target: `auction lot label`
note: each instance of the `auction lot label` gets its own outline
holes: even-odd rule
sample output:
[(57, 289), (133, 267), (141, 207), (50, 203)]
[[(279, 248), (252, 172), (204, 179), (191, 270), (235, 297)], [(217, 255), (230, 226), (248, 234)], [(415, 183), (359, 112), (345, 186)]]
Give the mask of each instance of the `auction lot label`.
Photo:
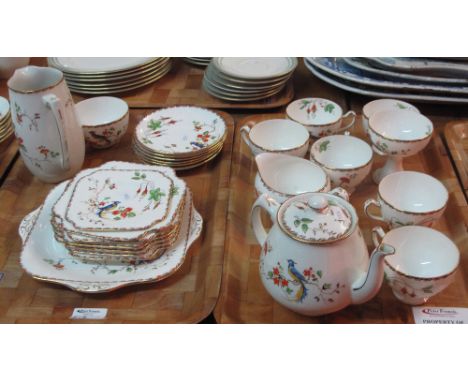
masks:
[(468, 324), (468, 308), (437, 307), (413, 307), (413, 313), (414, 319), (416, 324)]

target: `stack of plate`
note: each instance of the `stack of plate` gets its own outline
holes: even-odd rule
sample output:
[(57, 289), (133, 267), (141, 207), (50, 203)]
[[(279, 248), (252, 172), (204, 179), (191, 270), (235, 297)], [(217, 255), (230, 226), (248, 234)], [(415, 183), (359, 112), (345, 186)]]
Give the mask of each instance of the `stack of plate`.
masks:
[[(193, 206), (190, 190), (176, 177), (171, 169), (132, 163), (111, 162), (99, 168), (84, 172), (76, 179), (62, 183), (52, 189), (42, 206), (25, 217), (20, 224), (19, 233), (23, 241), (21, 264), (27, 273), (36, 279), (64, 285), (77, 291), (91, 293), (108, 292), (128, 285), (160, 281), (175, 273), (183, 264), (190, 246), (201, 234), (203, 220)], [(71, 190), (81, 189), (95, 201), (89, 201)], [(71, 202), (73, 207), (68, 214), (60, 208)], [(180, 188), (166, 188), (170, 179), (175, 184), (180, 184)], [(160, 250), (168, 242), (173, 242), (159, 258)], [(173, 234), (174, 238), (170, 237), (169, 231), (179, 232)], [(80, 200), (84, 201), (82, 205), (74, 204)], [(112, 206), (106, 213), (105, 206)], [(164, 183), (153, 184), (157, 180)], [(83, 228), (74, 228), (77, 224)], [(126, 171), (131, 177), (125, 176)], [(158, 241), (157, 237), (164, 238)]]
[(133, 143), (134, 150), (138, 157), (147, 163), (168, 166), (178, 170), (194, 168), (210, 161), (220, 153), (227, 135), (227, 127), (224, 119), (217, 114), (210, 110), (197, 107), (185, 106), (178, 106), (159, 110), (145, 117), (136, 128)]
[(275, 58), (239, 58), (217, 57), (212, 59), (205, 72), (203, 82), (203, 86), (206, 91), (213, 96), (227, 101), (240, 102), (245, 102), (258, 100), (270, 97), (278, 93), (282, 90), (294, 71), (297, 65), (297, 59), (285, 57)]
[(304, 59), (305, 65), (314, 75), (328, 83), (345, 90), (355, 93), (373, 97), (397, 99), (401, 99), (418, 102), (424, 102), (462, 104), (468, 103), (468, 59), (439, 59), (379, 57), (354, 58), (308, 57)]
[(174, 244), (179, 235), (185, 208), (191, 208), (189, 192), (184, 181), (177, 177), (172, 169), (165, 167), (148, 166), (121, 162), (110, 162), (100, 167), (82, 171), (69, 182), (52, 208), (51, 222), (56, 240), (64, 245), (72, 256), (86, 262), (103, 262), (108, 264), (123, 263), (130, 263), (155, 260)]
[(10, 106), (8, 100), (0, 96), (0, 143), (5, 141), (12, 135), (14, 131), (11, 118)]
[(118, 57), (110, 58), (85, 58), (87, 57), (75, 58), (55, 57), (48, 59), (49, 66), (55, 67), (63, 72), (68, 86), (72, 92), (95, 95), (121, 93), (139, 88), (155, 82), (169, 72), (171, 65), (170, 58), (161, 57), (153, 58), (122, 58)]
[(185, 57), (183, 58), (185, 62), (199, 66), (208, 66), (212, 58), (213, 57)]

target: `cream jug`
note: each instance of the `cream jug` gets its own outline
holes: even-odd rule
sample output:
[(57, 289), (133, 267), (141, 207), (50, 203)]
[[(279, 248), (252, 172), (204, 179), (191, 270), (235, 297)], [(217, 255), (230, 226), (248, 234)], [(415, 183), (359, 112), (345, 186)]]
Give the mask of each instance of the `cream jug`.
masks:
[(22, 158), (27, 168), (42, 181), (50, 183), (55, 183), (71, 177), (80, 170), (84, 160), (85, 148), (83, 133), (75, 115), (74, 103), (62, 73), (57, 69), (45, 67), (28, 66), (17, 70), (8, 82), (9, 93), (12, 117), (15, 129), (15, 133), (19, 146)]
[[(332, 313), (352, 304), (364, 303), (377, 294), (383, 282), (384, 256), (394, 254), (394, 248), (387, 244), (380, 244), (369, 259), (367, 248), (358, 224), (358, 218), (355, 210), (347, 200), (348, 194), (342, 189), (336, 189), (328, 193), (305, 193), (289, 198), (282, 205), (265, 194), (261, 195), (254, 204), (251, 217), (254, 232), (258, 242), (262, 247), (259, 264), (261, 279), (265, 288), (277, 302), (294, 311), (305, 315), (314, 316)], [(274, 224), (268, 233), (263, 226), (260, 215), (261, 208), (266, 210)]]

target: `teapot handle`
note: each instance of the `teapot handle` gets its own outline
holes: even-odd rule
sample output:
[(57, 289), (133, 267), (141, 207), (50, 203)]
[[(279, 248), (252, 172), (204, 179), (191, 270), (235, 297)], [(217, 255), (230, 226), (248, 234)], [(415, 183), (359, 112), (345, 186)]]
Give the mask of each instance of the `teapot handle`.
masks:
[(340, 187), (335, 187), (337, 188), (332, 189), (329, 193), (335, 196), (337, 196), (346, 201), (349, 202), (349, 194), (344, 188)]
[(267, 238), (267, 233), (262, 223), (260, 213), (262, 208), (268, 212), (271, 220), (274, 222), (275, 221), (277, 212), (280, 205), (277, 201), (273, 199), (266, 194), (261, 194), (257, 199), (252, 208), (251, 213), (251, 221), (254, 233), (259, 244), (263, 246)]
[(47, 94), (42, 97), (43, 102), (51, 111), (53, 115), (55, 120), (55, 124), (59, 138), (59, 141), (61, 149), (61, 165), (62, 169), (66, 171), (70, 169), (70, 165), (68, 147), (67, 130), (64, 125), (63, 116), (65, 115), (63, 110), (61, 106), (62, 102), (58, 97), (53, 94)]

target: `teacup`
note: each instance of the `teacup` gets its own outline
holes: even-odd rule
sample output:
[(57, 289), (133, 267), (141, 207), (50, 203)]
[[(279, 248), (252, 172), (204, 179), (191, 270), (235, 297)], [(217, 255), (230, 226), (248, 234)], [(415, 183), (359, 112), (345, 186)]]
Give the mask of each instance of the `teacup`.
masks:
[(362, 125), (364, 130), (368, 135), (369, 118), (376, 113), (381, 111), (388, 110), (408, 110), (413, 111), (419, 113), (419, 110), (414, 106), (406, 102), (400, 100), (390, 99), (378, 99), (367, 103), (363, 108), (362, 117)]
[(310, 153), (310, 159), (322, 167), (330, 178), (332, 188), (341, 187), (352, 193), (359, 184), (364, 180), (371, 170), (373, 152), (371, 148), (367, 143), (360, 139), (352, 136), (342, 135), (334, 135), (321, 138), (312, 145)]
[[(421, 225), (431, 227), (443, 214), (448, 201), (448, 193), (446, 188), (440, 181), (429, 175), (423, 173), (411, 171), (401, 171), (386, 176), (380, 183), (378, 187), (378, 199), (369, 199), (364, 202), (364, 210), (367, 216), (375, 220), (387, 222), (391, 228), (409, 225)], [(380, 210), (381, 216), (373, 214), (369, 211), (371, 205), (377, 206)]]
[(254, 124), (252, 123), (242, 127), (240, 130), (242, 137), (254, 156), (263, 153), (281, 153), (300, 157), (304, 157), (308, 149), (309, 143), (309, 135), (306, 129), (299, 123), (285, 119), (271, 119)]
[[(339, 133), (349, 130), (355, 124), (356, 112), (350, 111), (344, 114), (342, 109), (336, 102), (321, 98), (303, 98), (295, 101), (288, 105), (286, 111), (288, 118), (305, 126), (313, 137), (318, 138)], [(348, 123), (343, 122), (346, 119), (350, 119)]]
[(407, 304), (416, 305), (424, 304), (430, 298), (444, 290), (454, 279), (460, 256), (457, 246), (445, 235), (431, 228), (416, 226), (409, 226), (395, 229), (385, 233), (381, 227), (374, 228), (372, 233), (374, 245), (379, 245), (383, 243), (395, 247), (395, 255), (384, 258), (385, 266), (385, 277), (397, 299)]
[(129, 118), (129, 109), (127, 103), (119, 98), (103, 96), (104, 97), (96, 97), (87, 99), (76, 104), (75, 108), (78, 119), (82, 126), (86, 143), (93, 148), (101, 149), (110, 147), (118, 143), (127, 130)]
[(255, 187), (258, 195), (267, 194), (280, 203), (295, 195), (307, 192), (326, 192), (330, 191), (330, 182), (329, 178), (323, 169), (319, 166), (305, 159), (283, 154), (263, 153), (255, 157), (258, 169), (259, 170), (255, 179)]

